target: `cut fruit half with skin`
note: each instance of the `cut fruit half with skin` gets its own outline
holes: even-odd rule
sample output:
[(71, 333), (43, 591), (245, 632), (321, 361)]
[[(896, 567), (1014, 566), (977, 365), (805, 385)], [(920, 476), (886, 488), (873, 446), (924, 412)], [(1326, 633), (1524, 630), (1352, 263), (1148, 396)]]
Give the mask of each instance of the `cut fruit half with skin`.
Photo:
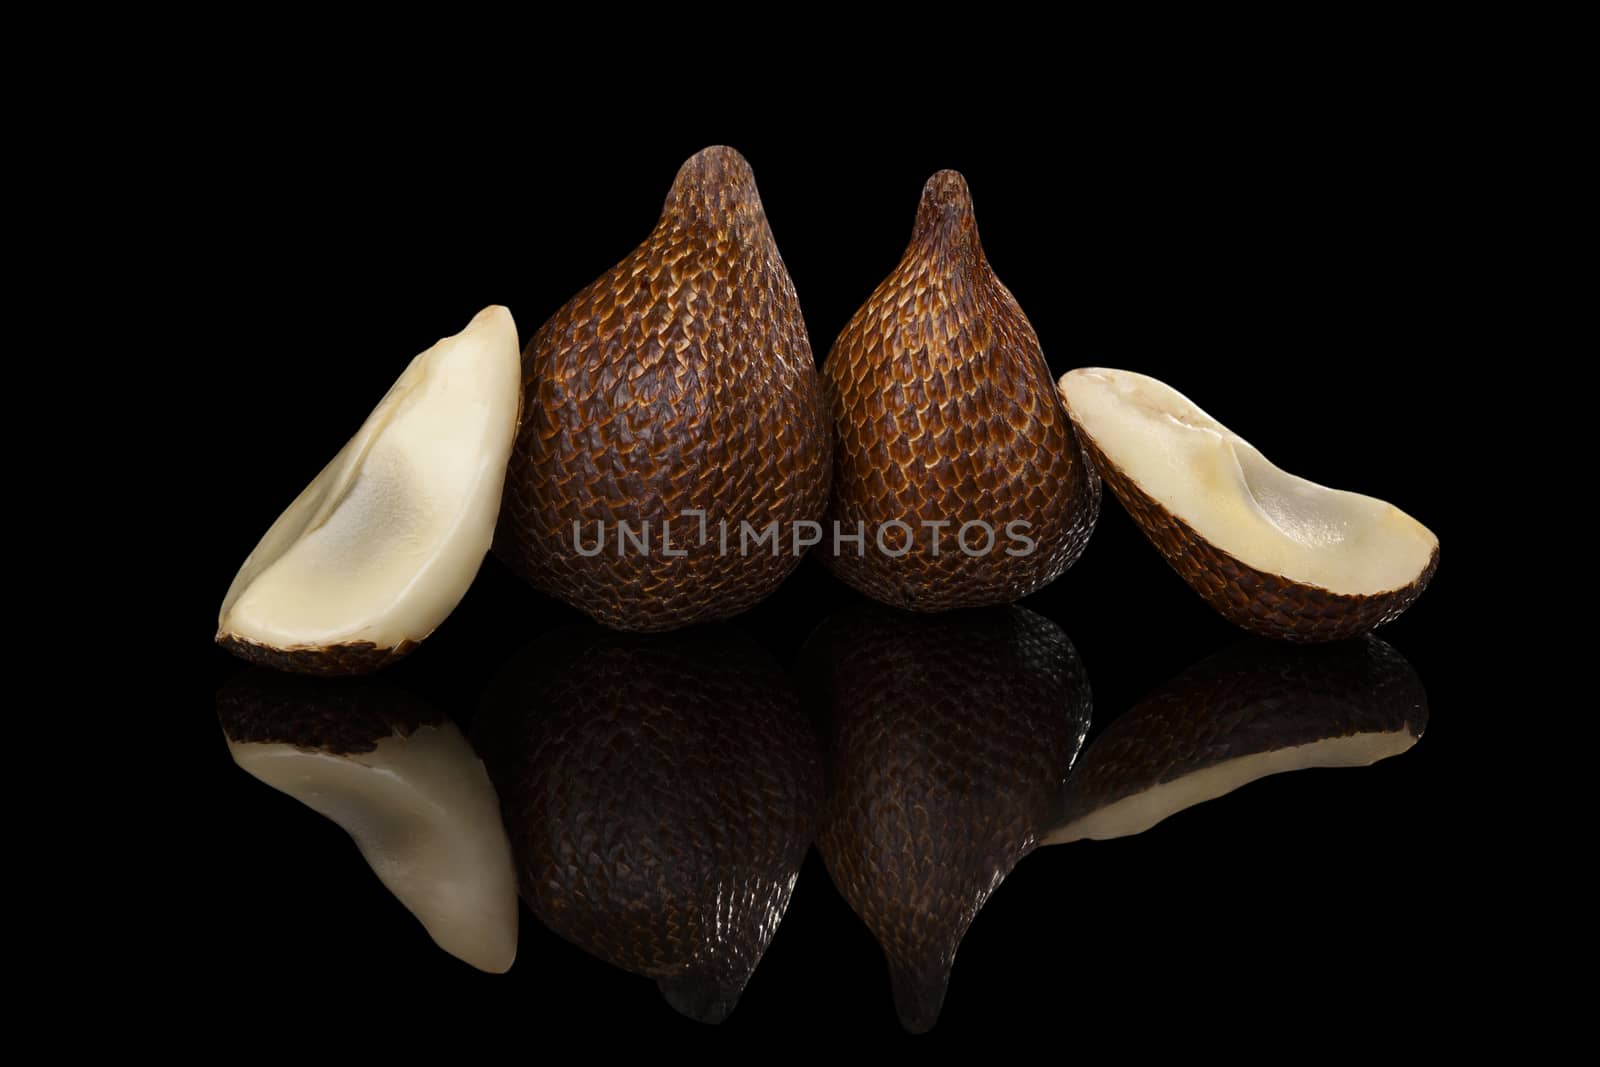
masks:
[(1359, 635), (1398, 617), (1417, 599), (1437, 568), (1440, 543), (1432, 532), (1395, 506), (1371, 497), (1322, 486), (1279, 469), (1256, 449), (1171, 387), (1144, 374), (1089, 367), (1069, 372), (1059, 380), (1060, 391), (1084, 446), (1108, 486), (1171, 566), (1219, 613), (1244, 629), (1265, 636), (1300, 642), (1330, 641)]
[(410, 651), (442, 622), (466, 593), (491, 543), (520, 409), (521, 371), (516, 327), (508, 310), (494, 305), (479, 313), (461, 333), (441, 340), (415, 358), (347, 445), (274, 523), (236, 575), (221, 607), (217, 642), (241, 657), (280, 669), (313, 674), (362, 674), (380, 668)]
[(456, 725), (401, 690), (373, 681), (333, 681), (291, 677), (254, 667), (218, 693), (218, 713), (233, 759), (242, 770), (334, 821), (349, 834), (376, 875), (425, 928), (439, 947), (481, 971), (504, 974), (516, 958), (519, 914), (511, 849), (500, 818), (497, 795), (483, 764)]

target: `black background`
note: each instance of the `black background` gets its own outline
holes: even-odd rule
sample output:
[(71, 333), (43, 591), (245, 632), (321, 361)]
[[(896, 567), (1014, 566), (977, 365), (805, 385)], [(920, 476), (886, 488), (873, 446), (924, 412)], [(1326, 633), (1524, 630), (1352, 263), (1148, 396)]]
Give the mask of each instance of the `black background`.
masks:
[[(1021, 862), (968, 931), (933, 1042), (1109, 1019), (1254, 1031), (1267, 1019), (1358, 1037), (1405, 1016), (1412, 989), (1445, 980), (1458, 944), (1430, 903), (1451, 891), (1461, 855), (1452, 795), (1467, 725), (1451, 658), (1456, 519), (1449, 422), (1437, 385), (1450, 359), (1437, 324), (1472, 317), (1470, 301), (1448, 282), (1461, 243), (1451, 150), (1414, 101), (1348, 88), (1170, 100), (1129, 122), (1090, 118), (1087, 105), (1020, 135), (998, 123), (735, 123), (657, 116), (614, 129), (525, 132), (465, 115), (418, 117), (331, 108), (252, 108), (210, 134), (196, 177), (217, 224), (199, 257), (216, 265), (236, 332), (230, 357), (210, 365), (216, 497), (190, 563), (199, 586), (185, 631), (199, 656), (197, 700), (180, 711), (198, 780), (162, 824), (193, 868), (170, 932), (196, 981), (181, 996), (197, 1006), (291, 1000), (304, 1027), (385, 1006), (418, 1026), (512, 1034), (533, 1022), (553, 1042), (606, 1033), (608, 1041), (898, 1031), (880, 951), (810, 856), (783, 924), (733, 1016), (714, 1032), (673, 1014), (650, 981), (615, 971), (548, 933), (525, 910), (517, 964), (509, 976), (483, 976), (444, 954), (373, 876), (340, 829), (232, 766), (206, 696), (241, 667), (208, 644), (223, 591), (260, 534), (351, 434), (409, 358), (492, 302), (510, 306), (523, 337), (646, 236), (681, 161), (708, 143), (730, 143), (749, 158), (818, 356), (904, 251), (922, 182), (945, 166), (966, 174), (989, 261), (1029, 315), (1055, 373), (1090, 364), (1136, 369), (1169, 381), (1292, 473), (1396, 502), (1441, 536), (1442, 570), (1411, 612), (1381, 632), (1419, 671), (1432, 705), (1426, 737), (1408, 754), (1370, 768), (1280, 775), (1175, 817), (1139, 838), (1043, 849)], [(1094, 734), (1148, 691), (1240, 636), (1173, 575), (1109, 496), (1085, 556), (1062, 578), (1024, 604), (1063, 625), (1084, 660), (1094, 689)], [(451, 714), (470, 717), (484, 682), (523, 643), (579, 615), (521, 585), (491, 558), (455, 615), (393, 676)], [(809, 560), (747, 623), (786, 668), (813, 627), (857, 596)]]

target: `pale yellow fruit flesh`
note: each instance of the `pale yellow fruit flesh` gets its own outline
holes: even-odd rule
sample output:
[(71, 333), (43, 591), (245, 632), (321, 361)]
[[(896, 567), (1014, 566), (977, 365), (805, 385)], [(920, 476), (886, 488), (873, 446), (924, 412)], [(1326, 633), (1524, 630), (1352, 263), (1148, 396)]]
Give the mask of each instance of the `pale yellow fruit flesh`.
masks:
[(1393, 505), (1375, 498), (1323, 486), (1280, 470), (1256, 449), (1168, 385), (1140, 373), (1087, 367), (1062, 376), (1060, 390), (1076, 424), (1125, 475), (1166, 510), (1189, 525), (1201, 538), (1255, 569), (1344, 596), (1370, 596), (1410, 586), (1424, 572), (1438, 546), (1437, 538), (1423, 525)]
[(1091, 811), (1067, 813), (1067, 821), (1044, 836), (1042, 844), (1051, 845), (1087, 839), (1104, 840), (1142, 833), (1180, 811), (1222, 796), (1266, 776), (1309, 768), (1366, 766), (1409, 750), (1419, 738), (1408, 729), (1394, 731), (1356, 734), (1234, 758), (1151, 787)]
[(383, 737), (370, 752), (342, 756), (282, 743), (228, 742), (236, 763), (251, 775), (307, 805), (347, 831), (378, 878), (420, 922), (441, 948), (479, 970), (501, 974), (509, 969), (516, 955), (518, 927), (517, 883), (496, 795), (484, 767), (456, 725), (424, 725), (408, 736)]
[(462, 332), (442, 340), (414, 359), (347, 445), (274, 523), (238, 572), (222, 604), (218, 634), (290, 652), (365, 642), (384, 649), (423, 639), (449, 615), (471, 583), (491, 542), (520, 406), (520, 356), (515, 324), (505, 307), (490, 307), (479, 313)]

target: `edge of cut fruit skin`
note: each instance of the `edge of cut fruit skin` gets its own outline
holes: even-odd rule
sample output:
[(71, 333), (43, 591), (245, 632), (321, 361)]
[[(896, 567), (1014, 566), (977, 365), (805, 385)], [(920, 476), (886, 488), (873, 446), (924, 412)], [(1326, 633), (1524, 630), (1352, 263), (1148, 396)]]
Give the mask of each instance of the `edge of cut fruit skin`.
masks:
[[(1058, 391), (1091, 461), (1140, 530), (1167, 563), (1214, 610), (1242, 629), (1267, 637), (1301, 643), (1317, 643), (1357, 636), (1399, 618), (1420, 597), (1438, 568), (1439, 539), (1417, 520), (1385, 501), (1323, 486), (1284, 472), (1263, 456), (1259, 457), (1282, 477), (1342, 496), (1373, 502), (1393, 510), (1425, 534), (1431, 542), (1430, 552), (1411, 581), (1369, 593), (1337, 592), (1318, 581), (1293, 578), (1254, 566), (1199, 532), (1187, 519), (1158, 500), (1105, 453), (1068, 398), (1065, 385), (1075, 371), (1058, 379)], [(1149, 381), (1172, 394), (1226, 434), (1253, 448), (1174, 389), (1155, 379)]]

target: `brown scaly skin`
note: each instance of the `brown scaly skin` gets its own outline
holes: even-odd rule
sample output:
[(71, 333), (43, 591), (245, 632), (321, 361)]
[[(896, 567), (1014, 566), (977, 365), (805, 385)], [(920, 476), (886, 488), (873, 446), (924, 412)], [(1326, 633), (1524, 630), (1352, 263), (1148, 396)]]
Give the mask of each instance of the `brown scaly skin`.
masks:
[(938, 1017), (959, 943), (991, 892), (1033, 846), (1088, 729), (1091, 699), (1087, 678), (1067, 635), (1053, 622), (1015, 606), (937, 615), (910, 615), (872, 606), (829, 619), (808, 642), (802, 660), (827, 737), (829, 788), (818, 846), (834, 883), (884, 948), (900, 1022), (911, 1032), (926, 1032)]
[(248, 668), (222, 688), (217, 695), (217, 712), (225, 734), (234, 743), (280, 743), (336, 755), (350, 755), (373, 751), (378, 741), (390, 736), (408, 736), (422, 726), (443, 723), (443, 717), (404, 690), (376, 681), (339, 681), (287, 675), (261, 667)]
[(653, 978), (673, 1008), (702, 1022), (719, 1022), (731, 1012), (784, 915), (798, 871), (814, 834), (823, 791), (820, 747), (791, 684), (770, 657), (746, 638), (714, 628), (669, 635), (623, 635), (587, 627), (538, 642), (503, 671), (487, 694), (472, 736), (499, 792), (523, 898), (545, 926), (588, 952), (620, 968)]
[[(495, 551), (531, 583), (617, 630), (664, 630), (735, 615), (771, 594), (800, 560), (793, 551), (794, 523), (819, 521), (826, 506), (832, 439), (813, 357), (795, 291), (772, 237), (748, 163), (733, 149), (713, 146), (692, 157), (680, 170), (656, 229), (631, 255), (568, 302), (531, 340), (523, 354), (525, 405), (504, 494)], [(775, 520), (779, 526), (781, 549), (774, 556), (770, 544), (739, 554), (740, 523), (759, 531)], [(649, 521), (651, 551), (617, 553), (619, 519), (636, 532)], [(585, 547), (595, 544), (598, 521), (605, 521), (605, 550), (587, 559), (573, 547), (573, 520), (579, 520)], [(688, 554), (667, 557), (660, 549), (664, 521), (671, 521), (671, 547)], [(701, 544), (699, 519), (680, 515), (685, 509), (706, 511), (706, 542)], [(729, 552), (720, 552), (719, 520), (729, 522)]]
[(1301, 649), (1251, 637), (1194, 666), (1115, 720), (1089, 747), (1063, 788), (1054, 824), (1063, 827), (1117, 801), (1233, 759), (1363, 733), (1388, 733), (1406, 730), (1420, 738), (1427, 721), (1427, 696), (1415, 671), (1402, 656), (1382, 640), (1371, 637)]
[[(934, 174), (924, 188), (911, 243), (899, 264), (845, 326), (823, 366), (823, 383), (835, 431), (833, 487), (823, 557), (840, 578), (868, 596), (907, 610), (934, 611), (1009, 603), (1055, 580), (1081, 556), (1099, 512), (1100, 482), (1079, 448), (1034, 331), (1016, 300), (991, 270), (981, 245), (966, 184), (958, 172)], [(916, 535), (911, 552), (897, 558), (881, 553), (874, 542), (881, 525), (896, 520), (909, 524)], [(956, 539), (963, 522), (989, 522), (998, 537), (993, 551), (976, 557), (963, 554)], [(1028, 556), (1007, 556), (1007, 523), (1023, 519), (1036, 545)], [(864, 555), (848, 542), (831, 551), (835, 520), (851, 535), (864, 523), (868, 539)], [(898, 552), (907, 534), (895, 525), (884, 531), (884, 543)], [(935, 555), (934, 531), (921, 524), (946, 520)], [(984, 544), (982, 528), (973, 528), (967, 543), (976, 550)]]
[(1417, 579), (1403, 588), (1370, 596), (1341, 594), (1255, 569), (1201, 537), (1191, 526), (1156, 502), (1098, 448), (1092, 437), (1079, 426), (1078, 438), (1105, 483), (1167, 562), (1209, 605), (1229, 621), (1256, 635), (1300, 643), (1330, 642), (1358, 636), (1399, 617), (1422, 593), (1438, 567), (1438, 547)]
[(295, 649), (278, 649), (231, 635), (218, 633), (216, 643), (231, 653), (247, 661), (290, 673), (328, 677), (367, 675), (386, 667), (407, 655), (417, 647), (418, 642), (404, 641), (396, 647), (384, 649), (369, 642), (357, 642), (317, 648)]

